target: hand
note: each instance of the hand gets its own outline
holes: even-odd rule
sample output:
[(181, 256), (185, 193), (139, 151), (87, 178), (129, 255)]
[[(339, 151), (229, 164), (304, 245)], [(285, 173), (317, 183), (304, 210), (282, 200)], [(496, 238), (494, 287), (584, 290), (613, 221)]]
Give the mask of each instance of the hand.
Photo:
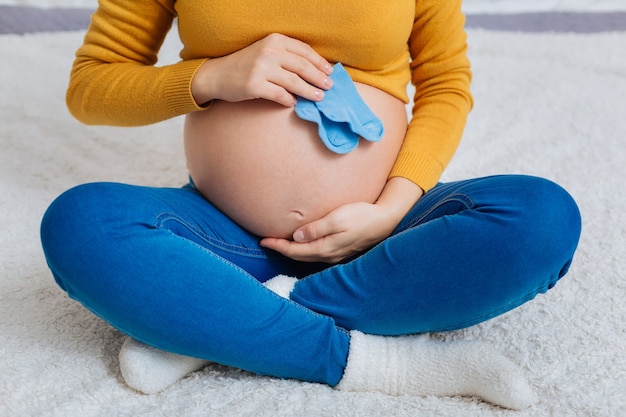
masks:
[(383, 240), (392, 232), (395, 225), (383, 207), (368, 203), (351, 203), (337, 208), (324, 217), (303, 226), (296, 230), (293, 236), (293, 240), (274, 238), (266, 238), (261, 240), (260, 245), (272, 249), (290, 258), (300, 261), (314, 262), (337, 263), (350, 256), (363, 251)]
[(314, 101), (323, 100), (324, 92), (332, 86), (332, 81), (328, 76), (332, 71), (332, 66), (308, 45), (298, 40), (279, 34), (271, 34), (243, 49), (227, 56), (207, 60), (198, 70), (191, 83), (192, 94), (198, 103), (204, 103), (216, 99), (235, 102), (258, 98), (270, 100), (286, 106), (294, 106), (296, 102), (295, 95)]
[(410, 181), (400, 177), (394, 177), (389, 180), (375, 204), (365, 203), (354, 203), (341, 206), (322, 218), (307, 224), (299, 228), (293, 233), (293, 240), (273, 238), (266, 238), (261, 240), (260, 244), (298, 261), (337, 263), (348, 257), (361, 252), (375, 245), (389, 236), (401, 220), (423, 194), (423, 190)]

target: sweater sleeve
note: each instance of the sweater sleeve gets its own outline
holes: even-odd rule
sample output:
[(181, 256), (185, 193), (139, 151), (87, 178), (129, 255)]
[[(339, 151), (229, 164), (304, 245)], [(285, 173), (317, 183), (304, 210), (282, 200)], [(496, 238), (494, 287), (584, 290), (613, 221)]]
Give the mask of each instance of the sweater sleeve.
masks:
[(412, 115), (404, 142), (390, 175), (404, 177), (419, 185), (425, 191), (431, 189), (438, 181), (457, 148), (464, 130), (468, 113), (473, 105), (473, 100), (469, 89), (471, 78), (470, 64), (466, 55), (467, 47), (464, 26), (465, 19), (461, 11), (461, 0), (416, 0), (416, 14), (409, 43), (411, 59), (412, 82), (415, 87), (415, 94)]
[(158, 122), (199, 109), (191, 93), (190, 83), (193, 76), (203, 60), (182, 61), (171, 65), (159, 67), (155, 66), (158, 52), (172, 25), (175, 14), (172, 0), (100, 0), (98, 8), (94, 14), (83, 44), (76, 53), (66, 97), (67, 106), (72, 114), (83, 123), (122, 126), (140, 126)]

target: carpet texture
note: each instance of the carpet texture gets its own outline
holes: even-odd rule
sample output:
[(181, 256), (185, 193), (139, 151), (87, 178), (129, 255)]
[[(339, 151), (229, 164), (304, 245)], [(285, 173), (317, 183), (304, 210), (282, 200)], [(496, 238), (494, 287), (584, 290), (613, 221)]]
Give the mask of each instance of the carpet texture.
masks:
[[(469, 29), (470, 57), (473, 63), (475, 105), (460, 149), (444, 176), (444, 181), (500, 173), (522, 173), (547, 177), (565, 186), (579, 202), (583, 218), (583, 236), (570, 273), (551, 292), (503, 316), (462, 331), (434, 335), (442, 339), (478, 339), (490, 343), (521, 366), (538, 396), (535, 406), (515, 413), (468, 398), (420, 398), (337, 392), (325, 386), (257, 376), (216, 364), (192, 375), (156, 396), (140, 395), (124, 386), (116, 358), (123, 336), (71, 300), (54, 283), (40, 251), (38, 227), (41, 216), (52, 199), (67, 188), (82, 182), (108, 180), (151, 185), (179, 186), (186, 180), (181, 137), (181, 118), (142, 128), (85, 127), (72, 119), (64, 106), (64, 94), (73, 54), (82, 41), (82, 32), (3, 34), (0, 39), (0, 243), (0, 416), (435, 416), (621, 416), (626, 412), (626, 281), (622, 278), (626, 260), (625, 163), (626, 117), (626, 32), (580, 33), (532, 33), (491, 31), (474, 27)], [(162, 64), (175, 60), (178, 46), (176, 39), (166, 40)]]

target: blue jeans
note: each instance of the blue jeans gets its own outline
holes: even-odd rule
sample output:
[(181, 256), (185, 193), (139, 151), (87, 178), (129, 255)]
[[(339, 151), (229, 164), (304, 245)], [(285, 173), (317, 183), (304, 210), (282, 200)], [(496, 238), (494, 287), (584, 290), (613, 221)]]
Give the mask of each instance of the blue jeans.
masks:
[[(119, 330), (157, 348), (204, 359), (262, 374), (337, 385), (344, 372), (349, 346), (349, 330), (355, 329), (372, 334), (392, 335), (453, 330), (479, 323), (512, 309), (553, 287), (569, 268), (580, 234), (581, 222), (578, 207), (566, 191), (548, 180), (525, 176), (498, 176), (437, 185), (420, 199), (388, 239), (360, 255), (335, 266), (297, 262), (259, 246), (259, 237), (247, 232), (214, 207), (191, 185), (181, 188), (153, 188), (111, 183), (86, 184), (69, 190), (53, 202), (43, 218), (41, 234), (46, 259), (58, 284), (74, 299)], [(288, 301), (268, 290), (261, 284), (279, 273), (300, 277)]]

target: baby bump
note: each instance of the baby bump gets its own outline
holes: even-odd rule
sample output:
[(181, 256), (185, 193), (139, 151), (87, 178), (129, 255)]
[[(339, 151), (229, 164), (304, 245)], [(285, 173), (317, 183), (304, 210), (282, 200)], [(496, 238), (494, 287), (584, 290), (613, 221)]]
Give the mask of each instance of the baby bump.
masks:
[(260, 236), (289, 237), (297, 227), (321, 217), (340, 205), (358, 201), (375, 202), (384, 186), (406, 131), (406, 115), (403, 103), (372, 87), (357, 85), (362, 97), (385, 126), (385, 135), (381, 141), (373, 143), (361, 139), (357, 148), (349, 153), (340, 155), (330, 151), (319, 138), (316, 124), (299, 119), (294, 110), (265, 100), (253, 100), (236, 103), (216, 101), (210, 109), (187, 115), (185, 125), (185, 147), (188, 169), (198, 188), (205, 197), (244, 228)]

